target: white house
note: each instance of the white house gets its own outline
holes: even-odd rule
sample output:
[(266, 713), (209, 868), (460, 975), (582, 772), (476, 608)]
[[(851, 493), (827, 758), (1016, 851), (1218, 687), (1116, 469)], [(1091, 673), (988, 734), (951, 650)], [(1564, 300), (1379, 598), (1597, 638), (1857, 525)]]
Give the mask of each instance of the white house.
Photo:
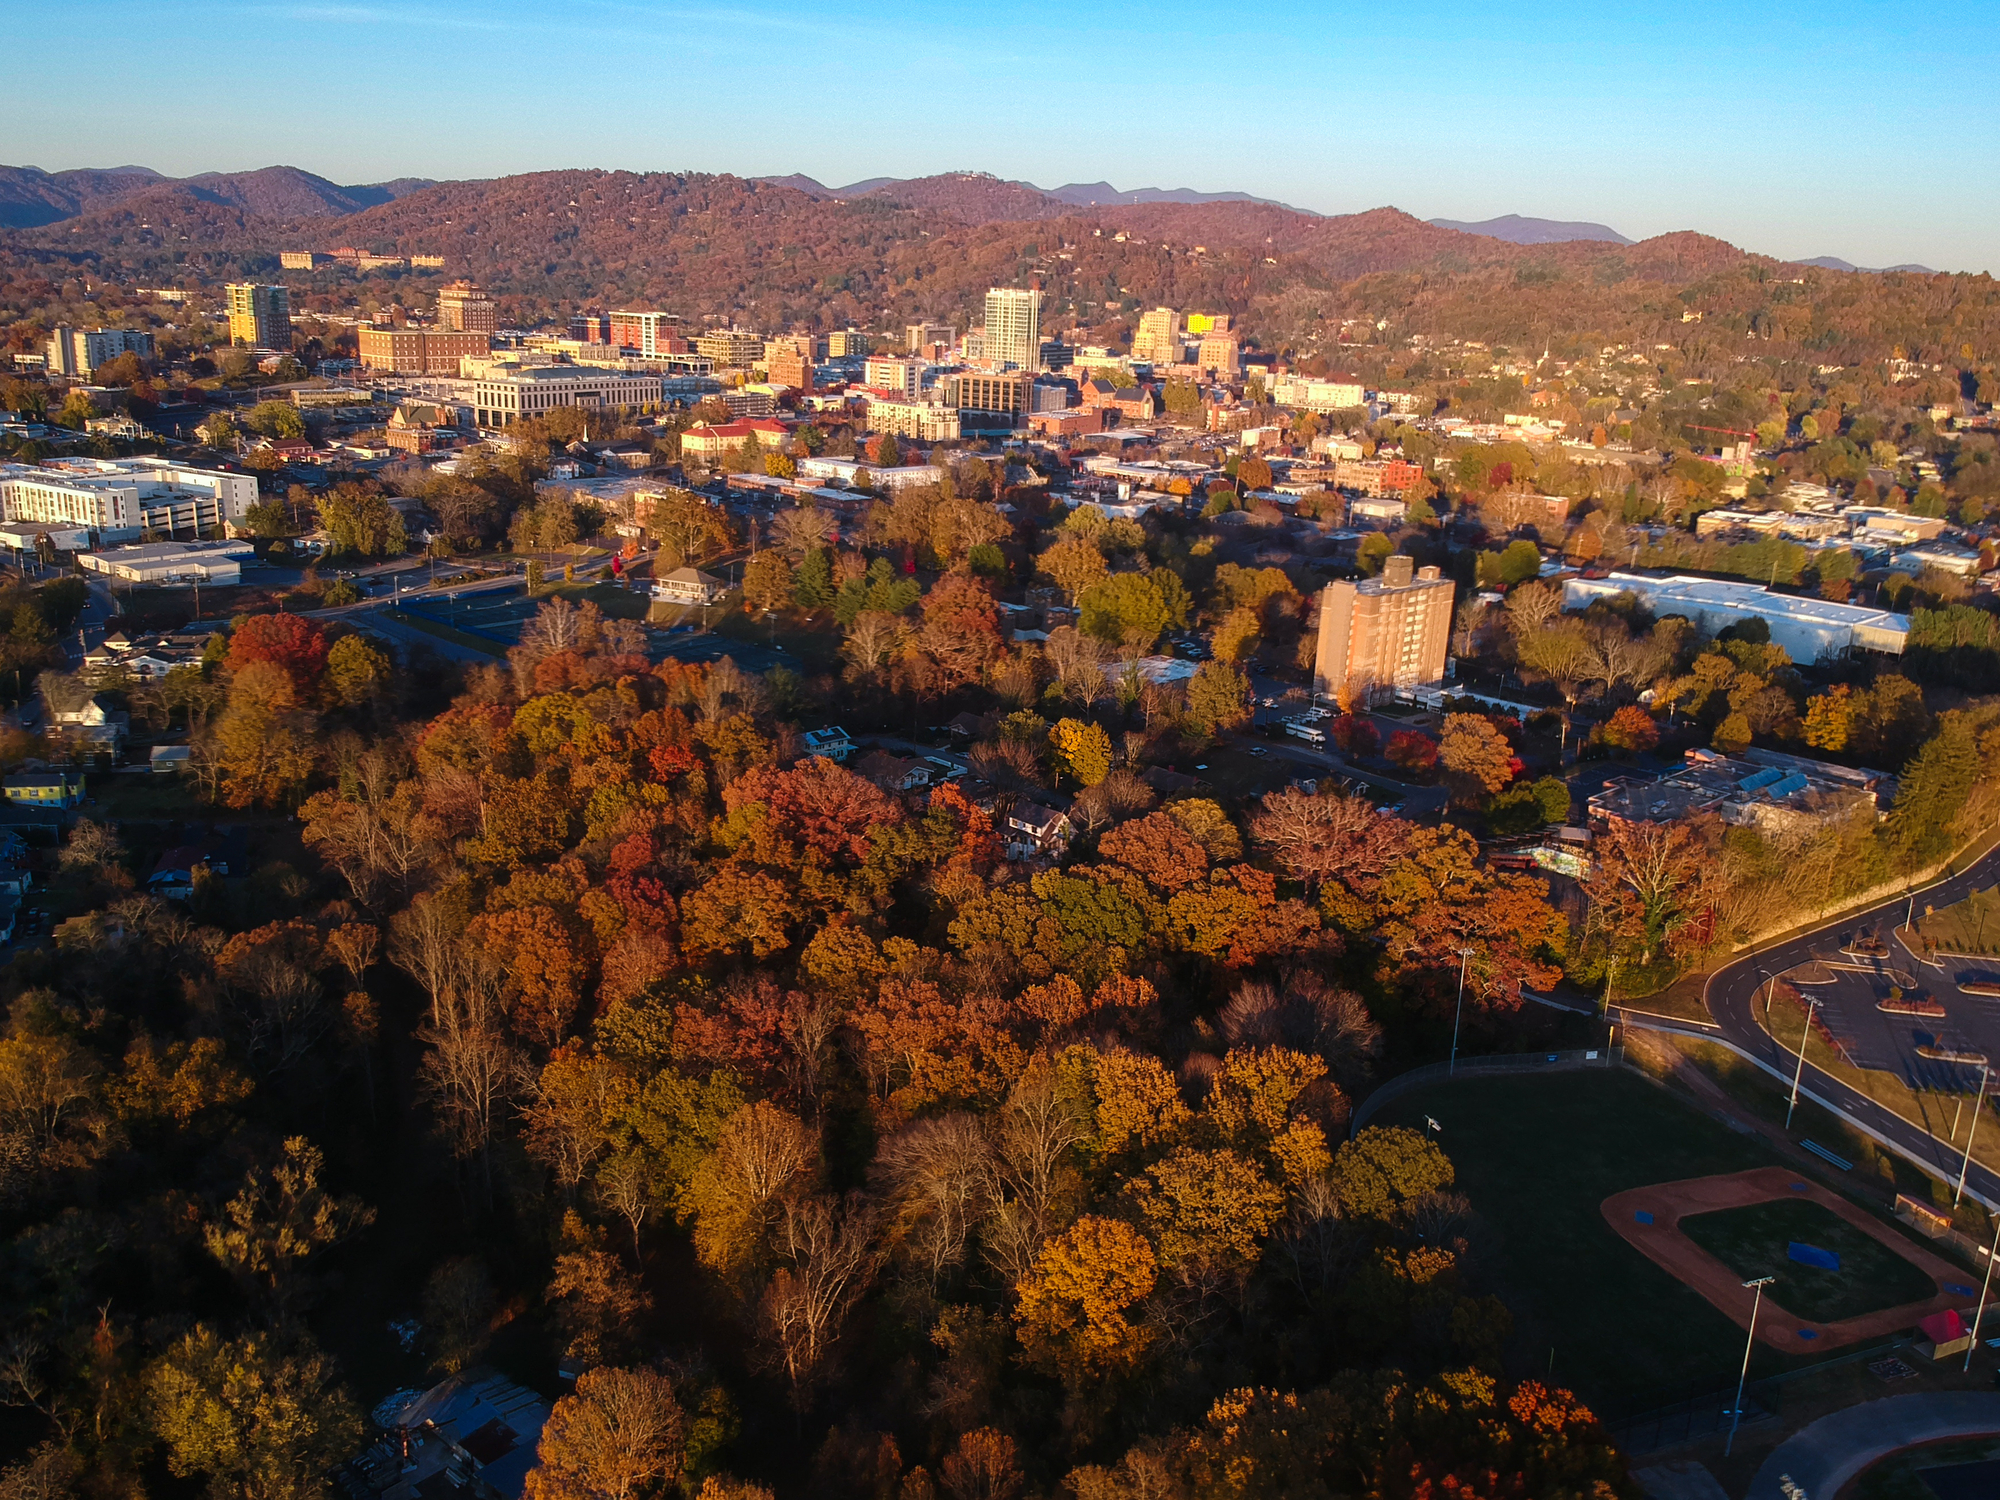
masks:
[(689, 566), (684, 566), (655, 581), (651, 597), (656, 601), (673, 604), (696, 605), (710, 605), (727, 592), (729, 586), (726, 581)]

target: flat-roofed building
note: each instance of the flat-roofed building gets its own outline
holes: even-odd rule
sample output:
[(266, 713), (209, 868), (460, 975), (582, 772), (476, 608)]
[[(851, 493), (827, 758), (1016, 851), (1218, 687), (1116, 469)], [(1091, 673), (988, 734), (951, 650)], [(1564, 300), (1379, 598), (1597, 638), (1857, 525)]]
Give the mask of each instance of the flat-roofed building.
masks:
[(1032, 373), (997, 374), (968, 371), (947, 377), (944, 383), (944, 402), (961, 410), (1024, 417), (1031, 407)]
[(259, 497), (256, 476), (200, 469), (159, 458), (103, 459), (72, 457), (37, 465), (0, 465), (0, 519), (55, 528), (87, 530), (96, 543), (132, 539), (146, 530), (173, 534), (212, 531), (238, 522)]
[(871, 335), (864, 331), (850, 327), (844, 330), (837, 330), (827, 334), (829, 358), (842, 359), (865, 358), (871, 350)]
[(1181, 319), (1177, 309), (1161, 306), (1143, 313), (1133, 339), (1131, 354), (1134, 360), (1150, 362), (1156, 366), (1179, 363), (1181, 351)]
[(502, 428), (560, 407), (576, 407), (588, 409), (655, 407), (663, 397), (660, 376), (616, 371), (607, 368), (551, 365), (510, 369), (495, 366), (473, 381), (474, 420), (482, 428)]
[(1763, 585), (1682, 575), (1658, 576), (1615, 571), (1602, 578), (1573, 577), (1564, 581), (1564, 609), (1583, 610), (1594, 600), (1630, 594), (1641, 600), (1656, 617), (1680, 614), (1710, 636), (1753, 617), (1765, 620), (1773, 640), (1801, 665), (1836, 659), (1858, 649), (1901, 655), (1908, 637), (1908, 616), (1820, 599), (1774, 593)]
[(911, 353), (924, 353), (936, 346), (949, 346), (956, 340), (957, 332), (953, 326), (939, 323), (922, 322), (905, 325), (906, 350)]
[(437, 324), (441, 330), (492, 335), (498, 330), (497, 307), (484, 290), (469, 281), (456, 281), (439, 290), (437, 304)]
[(730, 329), (713, 331), (699, 335), (692, 341), (695, 352), (712, 361), (715, 368), (749, 369), (763, 357), (764, 341), (760, 335), (742, 330)]
[(50, 337), (46, 355), (48, 374), (89, 379), (100, 366), (127, 352), (148, 360), (154, 356), (154, 340), (152, 333), (138, 330), (76, 329), (59, 326)]
[(281, 351), (290, 351), (293, 341), (290, 318), (289, 290), (285, 286), (250, 283), (226, 284), (225, 293), (231, 344)]
[(907, 398), (915, 397), (921, 388), (922, 375), (927, 363), (923, 360), (888, 356), (875, 356), (867, 359), (864, 365), (864, 382), (869, 387), (892, 392)]
[(910, 437), (925, 442), (956, 441), (962, 436), (962, 420), (958, 408), (947, 404), (911, 398), (894, 397), (886, 399), (869, 399), (864, 422), (870, 431)]
[(167, 585), (199, 583), (233, 585), (239, 582), (242, 560), (254, 555), (254, 546), (248, 541), (146, 543), (81, 554), (77, 560), (83, 568), (129, 583)]
[(407, 374), (458, 376), (462, 359), (482, 357), (491, 353), (491, 340), (488, 332), (456, 331), (407, 327), (363, 327), (357, 332), (360, 361), (364, 368)]
[(1321, 597), (1314, 687), (1317, 693), (1336, 697), (1344, 706), (1367, 703), (1376, 693), (1389, 690), (1409, 691), (1435, 685), (1444, 679), (1455, 587), (1434, 565), (1416, 569), (1412, 557), (1398, 553), (1386, 559), (1382, 576), (1357, 582), (1338, 581), (1327, 586)]
[(775, 385), (782, 385), (806, 394), (813, 392), (815, 377), (815, 368), (813, 360), (790, 343), (781, 345), (767, 354), (766, 365), (768, 380)]
[(679, 332), (683, 320), (679, 315), (657, 310), (641, 309), (614, 310), (608, 316), (607, 341), (615, 347), (637, 350), (641, 355), (649, 357), (687, 351)]
[(1195, 364), (1202, 372), (1225, 377), (1235, 377), (1242, 369), (1240, 341), (1232, 332), (1212, 332), (1201, 338)]

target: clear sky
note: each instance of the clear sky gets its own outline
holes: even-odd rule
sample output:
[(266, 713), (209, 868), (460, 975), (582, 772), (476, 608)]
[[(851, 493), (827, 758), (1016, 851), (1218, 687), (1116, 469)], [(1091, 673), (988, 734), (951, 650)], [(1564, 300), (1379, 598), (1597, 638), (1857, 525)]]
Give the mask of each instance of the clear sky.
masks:
[(137, 163), (174, 175), (288, 163), (349, 184), (402, 176), (483, 177), (556, 166), (809, 174), (829, 183), (973, 168), (1051, 186), (1068, 181), (1246, 191), (1330, 214), (1391, 204), (1421, 216), (1475, 220), (1509, 212), (1603, 222), (1634, 238), (1692, 228), (1766, 254), (2000, 272), (1999, 3), (1761, 5), (1371, 4), (1165, 0), (1149, 5), (1018, 0), (1001, 7), (884, 0), (785, 6), (637, 0), (95, 0), (88, 5), (0, 0), (14, 84), (0, 93), (0, 160), (52, 169)]

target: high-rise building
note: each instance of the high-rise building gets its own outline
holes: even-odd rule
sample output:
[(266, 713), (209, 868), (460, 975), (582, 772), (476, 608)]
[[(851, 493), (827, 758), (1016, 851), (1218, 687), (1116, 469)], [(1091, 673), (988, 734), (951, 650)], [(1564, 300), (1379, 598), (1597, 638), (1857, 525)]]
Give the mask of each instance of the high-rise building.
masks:
[(656, 357), (673, 351), (671, 345), (682, 322), (680, 315), (653, 310), (629, 309), (612, 311), (609, 315), (609, 343), (622, 348), (635, 349), (641, 356)]
[(579, 342), (594, 344), (611, 344), (611, 326), (609, 316), (600, 311), (584, 310), (572, 316), (569, 323), (569, 337)]
[(829, 357), (837, 359), (864, 358), (870, 353), (871, 337), (867, 332), (852, 328), (830, 332), (828, 336)]
[(285, 286), (243, 283), (226, 285), (227, 311), (232, 345), (242, 345), (279, 351), (290, 351), (293, 342), (290, 320), (289, 291)]
[(99, 366), (127, 352), (149, 359), (155, 353), (152, 333), (135, 330), (80, 330), (59, 326), (51, 336), (47, 351), (47, 371), (53, 375), (91, 377)]
[(1031, 373), (994, 374), (969, 371), (947, 377), (944, 384), (944, 403), (966, 412), (981, 413), (1008, 418), (1006, 423), (973, 421), (972, 425), (1012, 425), (1013, 419), (1023, 418), (1030, 409), (1032, 378)]
[(905, 332), (907, 353), (923, 353), (934, 345), (950, 345), (956, 340), (956, 331), (951, 325), (924, 322), (906, 325)]
[(1444, 680), (1455, 587), (1434, 565), (1417, 570), (1408, 554), (1390, 555), (1379, 578), (1329, 584), (1321, 596), (1314, 692), (1335, 697), (1344, 707), (1366, 703), (1379, 691), (1428, 687)]
[(1201, 338), (1196, 362), (1200, 369), (1225, 377), (1233, 377), (1242, 371), (1241, 344), (1233, 333), (1208, 333)]
[(468, 281), (457, 281), (439, 290), (437, 305), (437, 326), (444, 331), (478, 333), (490, 335), (497, 332), (497, 307), (485, 291)]
[(1181, 348), (1180, 333), (1180, 315), (1174, 308), (1161, 306), (1142, 314), (1132, 345), (1132, 359), (1157, 364), (1178, 363)]
[(1009, 288), (991, 288), (986, 297), (983, 349), (985, 358), (1025, 370), (1038, 369), (1040, 354), (1040, 324), (1042, 295), (1040, 291)]

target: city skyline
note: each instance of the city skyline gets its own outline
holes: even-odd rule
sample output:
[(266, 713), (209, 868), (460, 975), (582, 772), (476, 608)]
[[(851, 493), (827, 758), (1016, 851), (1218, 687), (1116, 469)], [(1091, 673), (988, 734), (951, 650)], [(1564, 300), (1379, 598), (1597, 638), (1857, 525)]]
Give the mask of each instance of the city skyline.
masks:
[[(1819, 33), (1748, 15), (1715, 13), (1603, 18), (1552, 7), (1535, 27), (1464, 4), (1441, 10), (1420, 43), (1378, 17), (1328, 18), (1281, 5), (1248, 33), (1190, 6), (1118, 7), (1083, 17), (1033, 5), (1004, 20), (940, 21), (888, 0), (832, 16), (777, 16), (639, 3), (569, 6), (559, 16), (499, 0), (472, 17), (423, 6), (195, 4), (166, 21), (149, 7), (111, 3), (95, 59), (111, 85), (106, 102), (82, 119), (51, 119), (26, 96), (0, 102), (10, 157), (49, 169), (138, 163), (175, 176), (290, 163), (340, 182), (488, 177), (562, 167), (811, 175), (829, 183), (975, 169), (1051, 187), (1070, 180), (1244, 192), (1332, 215), (1392, 205), (1417, 215), (1476, 221), (1507, 213), (1603, 222), (1636, 240), (1687, 228), (1784, 260), (1836, 255), (1863, 266), (1918, 262), (1942, 270), (2000, 270), (2000, 197), (1952, 156), (1951, 142), (1990, 136), (1997, 109), (1978, 83), (1992, 61), (1991, 6), (1963, 4), (1912, 17), (1879, 5), (1846, 5)], [(773, 46), (834, 55), (847, 43), (875, 49), (885, 34), (902, 40), (843, 81), (838, 99), (879, 131), (830, 130), (829, 103), (810, 90), (774, 96), (750, 119), (693, 110), (678, 91), (635, 91), (586, 127), (553, 129), (539, 109), (491, 107), (559, 62), (573, 73), (615, 53), (623, 69), (760, 67)], [(237, 27), (241, 84), (195, 111), (162, 117), (143, 106), (164, 49), (187, 24)], [(1024, 70), (1024, 104), (1060, 112), (1067, 128), (1000, 141), (950, 101), (999, 62)], [(376, 56), (386, 27), (453, 50), (453, 66), (410, 95)], [(1130, 130), (1174, 103), (1173, 79), (1201, 90), (1217, 128)], [(60, 18), (21, 11), (10, 23), (24, 49), (61, 44)], [(1900, 55), (1926, 57), (1922, 92), (1885, 84), (1884, 61)], [(302, 110), (298, 50), (306, 45), (332, 92)], [(1891, 176), (1908, 211), (1883, 213), (1867, 184)], [(1323, 131), (1326, 150), (1298, 149)]]

